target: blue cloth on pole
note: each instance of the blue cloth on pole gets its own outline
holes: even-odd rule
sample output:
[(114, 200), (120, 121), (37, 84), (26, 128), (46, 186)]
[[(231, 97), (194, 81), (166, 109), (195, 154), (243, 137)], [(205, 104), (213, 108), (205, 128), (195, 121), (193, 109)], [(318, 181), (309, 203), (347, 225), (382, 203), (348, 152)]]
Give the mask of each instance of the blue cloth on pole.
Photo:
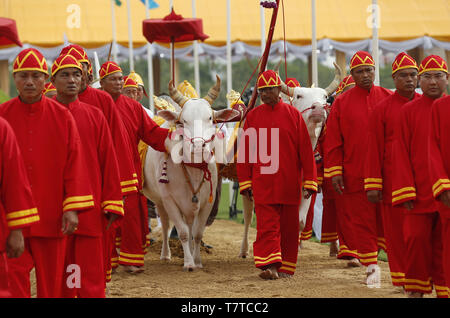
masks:
[[(156, 3), (156, 1), (152, 0), (148, 0), (148, 9), (154, 9), (159, 7), (159, 5), (160, 4)], [(147, 1), (143, 0), (140, 0), (145, 6), (145, 2)]]

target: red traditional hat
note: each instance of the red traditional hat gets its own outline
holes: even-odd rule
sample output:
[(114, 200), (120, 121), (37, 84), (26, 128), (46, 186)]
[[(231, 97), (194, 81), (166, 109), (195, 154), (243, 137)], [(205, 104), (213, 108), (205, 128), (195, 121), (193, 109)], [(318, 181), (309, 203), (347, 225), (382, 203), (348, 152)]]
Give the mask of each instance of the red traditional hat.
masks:
[(63, 48), (60, 54), (60, 55), (64, 55), (69, 54), (76, 58), (80, 63), (84, 62), (90, 64), (90, 62), (86, 52), (85, 51), (82, 47), (76, 44), (72, 44)]
[(431, 55), (427, 57), (421, 62), (421, 63), (419, 67), (419, 75), (425, 72), (430, 71), (442, 71), (448, 74), (448, 70), (447, 65), (444, 59), (443, 59), (439, 56), (435, 55)]
[(14, 61), (13, 66), (13, 73), (24, 71), (39, 71), (48, 74), (48, 70), (47, 63), (42, 53), (37, 50), (33, 48), (29, 48), (24, 50), (19, 53)]
[(410, 56), (404, 52), (400, 52), (402, 53), (398, 54), (392, 64), (392, 74), (401, 69), (412, 68), (418, 69), (416, 61)]
[(138, 88), (138, 86), (137, 82), (130, 77), (129, 76), (125, 76), (124, 79), (124, 83), (123, 88), (127, 87), (131, 87)]
[(355, 83), (353, 77), (350, 75), (349, 75), (345, 77), (344, 78), (340, 83), (336, 91), (336, 94), (342, 93), (346, 87), (350, 86), (355, 85)]
[(300, 83), (296, 80), (298, 79), (292, 78), (286, 78), (286, 85), (289, 87), (295, 88), (296, 87), (301, 87)]
[(281, 86), (281, 80), (276, 72), (272, 70), (267, 70), (261, 74), (258, 79), (257, 83), (257, 87), (258, 89), (268, 87), (274, 87)]
[(350, 70), (351, 70), (359, 66), (363, 66), (366, 65), (371, 66), (375, 66), (375, 64), (373, 60), (373, 58), (368, 52), (364, 51), (357, 51), (353, 56), (350, 63)]
[(82, 72), (83, 70), (81, 65), (79, 61), (74, 57), (71, 55), (68, 54), (64, 55), (60, 55), (54, 62), (51, 70), (52, 72), (52, 76), (53, 76), (60, 70), (66, 68), (77, 68)]
[(115, 62), (111, 61), (106, 61), (108, 62), (103, 63), (100, 69), (99, 73), (100, 79), (102, 79), (107, 76), (114, 73), (118, 72), (122, 72), (122, 69)]
[(43, 93), (44, 95), (49, 92), (52, 91), (56, 91), (56, 87), (50, 82), (49, 82), (45, 84)]

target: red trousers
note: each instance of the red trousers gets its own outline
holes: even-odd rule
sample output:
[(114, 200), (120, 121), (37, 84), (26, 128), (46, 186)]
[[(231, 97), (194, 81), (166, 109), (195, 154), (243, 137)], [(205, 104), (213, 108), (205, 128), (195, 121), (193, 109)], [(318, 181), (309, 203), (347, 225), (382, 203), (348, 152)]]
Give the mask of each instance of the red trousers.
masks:
[(403, 230), (404, 208), (392, 207), (391, 204), (382, 203), (382, 211), (383, 225), (387, 248), (387, 252), (390, 271), (392, 284), (395, 286), (404, 286), (405, 270), (405, 248)]
[(35, 266), (37, 292), (37, 298), (61, 298), (61, 290), (64, 268), (65, 250), (66, 238), (48, 238), (32, 237), (25, 239), (25, 252), (18, 258), (8, 259), (8, 271), (11, 294), (15, 298), (31, 298), (30, 273)]
[(300, 240), (309, 240), (312, 236), (313, 229), (312, 228), (314, 217), (314, 207), (317, 195), (318, 194), (314, 193), (311, 198), (309, 209), (307, 215), (305, 226), (302, 232), (300, 233), (299, 242), (300, 244)]
[(62, 297), (67, 298), (105, 298), (105, 280), (103, 246), (103, 237), (93, 237), (78, 235), (70, 235), (67, 239), (66, 249), (65, 268), (64, 278), (62, 284)]
[(124, 201), (124, 210), (125, 214), (123, 218), (121, 229), (121, 238), (119, 258), (119, 264), (127, 266), (144, 266), (144, 249), (146, 232), (145, 231), (145, 226), (149, 224), (145, 221), (149, 212), (144, 208), (141, 194), (137, 193), (134, 193), (127, 196)]
[(265, 269), (274, 264), (280, 272), (291, 274), (295, 273), (298, 251), (299, 225), (299, 205), (265, 204), (255, 204), (255, 212), (257, 223), (257, 233), (255, 242), (253, 244), (255, 266), (261, 269)]
[(450, 218), (446, 217), (445, 218), (441, 218), (442, 222), (443, 247), (443, 262), (444, 272), (448, 296), (450, 297)]
[[(337, 199), (342, 201), (342, 209), (339, 209), (338, 224), (340, 231), (339, 235), (340, 245), (340, 251), (338, 257), (346, 256), (357, 257), (363, 265), (367, 266), (373, 264), (377, 264), (378, 251), (379, 247), (385, 248), (384, 241), (384, 236), (382, 226), (381, 212), (379, 206), (369, 202), (364, 191), (352, 193), (345, 193)], [(343, 242), (345, 244), (341, 244), (341, 237)]]
[(409, 213), (404, 213), (404, 219), (403, 228), (405, 243), (405, 290), (411, 292), (432, 293), (433, 284), (436, 291), (437, 297), (448, 297), (448, 293), (444, 276), (443, 261), (442, 224), (438, 211), (431, 213), (423, 213), (419, 214)]
[(322, 228), (321, 243), (325, 243), (332, 242), (336, 241), (338, 239), (337, 228), (337, 206), (336, 199), (332, 198), (331, 199), (327, 198), (324, 193), (322, 204), (323, 205), (322, 222)]
[(8, 270), (7, 257), (6, 252), (0, 252), (0, 298), (7, 298), (11, 297), (11, 295), (8, 278)]

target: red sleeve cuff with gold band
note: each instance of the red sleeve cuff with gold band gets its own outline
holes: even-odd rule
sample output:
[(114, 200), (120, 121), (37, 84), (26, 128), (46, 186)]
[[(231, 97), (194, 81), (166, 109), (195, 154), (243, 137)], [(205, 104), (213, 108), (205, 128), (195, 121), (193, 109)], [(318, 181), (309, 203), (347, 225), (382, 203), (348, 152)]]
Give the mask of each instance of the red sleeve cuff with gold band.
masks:
[(110, 201), (105, 201), (101, 203), (102, 211), (103, 209), (104, 213), (110, 213), (117, 214), (122, 216), (124, 215), (123, 202), (124, 201), (118, 200), (120, 201), (112, 200), (108, 200)]
[(125, 181), (120, 182), (122, 194), (124, 195), (136, 192), (138, 191), (137, 185), (138, 183), (138, 179), (136, 178), (131, 180)]
[(309, 189), (314, 191), (317, 192), (318, 190), (318, 185), (316, 181), (309, 180), (305, 180), (303, 184), (303, 186), (305, 189)]
[(392, 194), (392, 204), (393, 206), (401, 204), (407, 201), (410, 201), (415, 200), (416, 196), (416, 189), (413, 187), (405, 187), (398, 190), (393, 191)]
[(37, 208), (31, 208), (33, 209), (29, 209), (17, 211), (6, 213), (6, 216), (7, 224), (10, 230), (26, 227), (31, 225), (39, 221), (40, 219), (39, 217)]
[(383, 179), (381, 178), (365, 178), (364, 181), (364, 189), (365, 191), (374, 190), (382, 190), (383, 188)]
[(247, 189), (252, 187), (252, 181), (250, 180), (247, 181), (239, 182), (239, 190), (241, 194), (243, 190)]
[(450, 190), (450, 180), (448, 179), (441, 179), (437, 180), (432, 187), (433, 195), (436, 199), (437, 198), (445, 191)]
[(82, 211), (94, 207), (94, 203), (93, 196), (91, 195), (87, 195), (83, 196), (74, 196), (68, 197), (64, 200), (63, 205), (63, 212), (72, 211)]
[(332, 178), (333, 176), (342, 175), (343, 173), (343, 167), (341, 166), (332, 166), (334, 167), (326, 168), (324, 170), (324, 177), (327, 178)]

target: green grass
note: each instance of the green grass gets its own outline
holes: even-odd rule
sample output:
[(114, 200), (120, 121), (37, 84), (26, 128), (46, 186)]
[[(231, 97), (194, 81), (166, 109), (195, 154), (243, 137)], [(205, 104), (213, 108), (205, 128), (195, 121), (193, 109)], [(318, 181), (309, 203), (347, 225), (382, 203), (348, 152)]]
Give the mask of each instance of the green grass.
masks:
[[(222, 186), (221, 199), (219, 205), (219, 209), (216, 219), (230, 219), (229, 214), (230, 199), (229, 194), (229, 190), (230, 186), (226, 183), (223, 183)], [(384, 250), (380, 250), (378, 254), (378, 260), (388, 262), (387, 255)], [(244, 223), (243, 217), (243, 213), (239, 213), (232, 219), (236, 222), (242, 224)], [(243, 211), (242, 197), (238, 194), (237, 203), (237, 210)], [(323, 244), (330, 244), (328, 243), (321, 243), (315, 236), (311, 236), (313, 237), (308, 241)], [(251, 227), (255, 228), (256, 224), (256, 219), (254, 216), (252, 222)]]

